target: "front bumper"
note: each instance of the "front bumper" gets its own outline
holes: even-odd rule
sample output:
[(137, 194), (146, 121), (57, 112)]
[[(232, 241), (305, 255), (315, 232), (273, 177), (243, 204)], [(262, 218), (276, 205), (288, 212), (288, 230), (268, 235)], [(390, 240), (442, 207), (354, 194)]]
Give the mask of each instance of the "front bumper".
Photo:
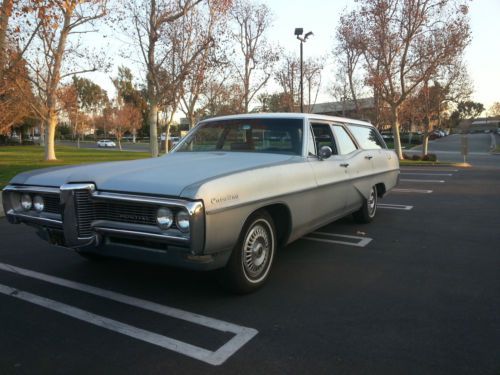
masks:
[[(228, 254), (204, 254), (205, 232), (204, 208), (202, 202), (151, 196), (98, 191), (92, 183), (65, 184), (61, 188), (17, 185), (9, 185), (3, 191), (3, 204), (7, 219), (12, 223), (24, 223), (36, 227), (40, 236), (49, 242), (62, 246), (72, 248), (80, 252), (90, 252), (108, 256), (160, 263), (196, 269), (211, 269), (223, 266), (227, 260)], [(142, 212), (155, 212), (160, 207), (168, 207), (172, 210), (187, 210), (190, 218), (190, 231), (185, 234), (175, 227), (164, 230), (151, 223), (151, 215), (148, 216)], [(24, 211), (18, 206), (21, 194), (44, 194), (53, 201), (57, 198), (58, 207), (52, 204), (50, 212)]]

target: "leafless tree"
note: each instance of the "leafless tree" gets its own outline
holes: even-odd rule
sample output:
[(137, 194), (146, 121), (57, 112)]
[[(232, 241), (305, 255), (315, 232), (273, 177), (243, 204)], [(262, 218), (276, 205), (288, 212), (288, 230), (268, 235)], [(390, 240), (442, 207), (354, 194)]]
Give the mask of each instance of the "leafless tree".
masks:
[(134, 33), (134, 42), (140, 53), (142, 64), (146, 73), (146, 91), (148, 111), (147, 123), (150, 130), (150, 149), (153, 158), (159, 155), (158, 142), (158, 113), (161, 106), (165, 107), (165, 102), (172, 101), (164, 96), (171, 94), (173, 87), (165, 90), (165, 78), (170, 82), (177, 81), (164, 66), (175, 59), (175, 52), (171, 49), (177, 43), (171, 44), (173, 35), (171, 25), (182, 18), (204, 0), (149, 0), (142, 2), (131, 0), (127, 3), (126, 10), (130, 19)]
[(187, 75), (182, 83), (181, 109), (187, 118), (190, 127), (196, 123), (197, 115), (204, 112), (207, 102), (203, 101), (202, 93), (209, 89), (208, 84), (217, 80), (224, 82), (227, 77), (227, 72), (230, 68), (226, 54), (227, 40), (224, 38), (227, 33), (226, 27), (227, 23), (227, 8), (221, 8), (219, 3), (210, 4), (202, 11), (194, 12), (191, 22), (190, 32), (188, 36), (193, 41), (188, 44), (192, 55), (198, 46), (206, 46), (196, 56), (192, 63)]
[(250, 104), (258, 92), (266, 85), (272, 74), (272, 70), (279, 56), (278, 48), (271, 46), (266, 38), (265, 34), (271, 24), (271, 10), (264, 4), (258, 4), (250, 2), (250, 0), (236, 0), (234, 5), (230, 13), (235, 26), (232, 32), (232, 36), (241, 54), (239, 58), (235, 57), (235, 66), (238, 76), (242, 83), (242, 107), (244, 112), (248, 112)]

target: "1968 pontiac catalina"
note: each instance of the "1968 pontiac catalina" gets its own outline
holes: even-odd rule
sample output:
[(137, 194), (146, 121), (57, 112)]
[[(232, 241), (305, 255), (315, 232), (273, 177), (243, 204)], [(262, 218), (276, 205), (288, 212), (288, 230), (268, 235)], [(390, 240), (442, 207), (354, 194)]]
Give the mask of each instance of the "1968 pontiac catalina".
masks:
[(238, 292), (250, 292), (261, 286), (268, 277), (277, 249), (334, 220), (350, 214), (359, 222), (370, 222), (376, 214), (377, 200), (397, 184), (400, 164), (394, 152), (389, 150), (377, 130), (370, 123), (342, 118), (303, 114), (251, 114), (213, 118), (200, 122), (175, 148), (169, 155), (152, 159), (44, 169), (18, 174), (3, 191), (4, 210), (10, 223), (25, 223), (36, 227), (40, 236), (52, 243), (74, 249), (85, 258), (108, 256), (147, 261), (204, 270), (220, 268), (220, 276), (226, 286)]

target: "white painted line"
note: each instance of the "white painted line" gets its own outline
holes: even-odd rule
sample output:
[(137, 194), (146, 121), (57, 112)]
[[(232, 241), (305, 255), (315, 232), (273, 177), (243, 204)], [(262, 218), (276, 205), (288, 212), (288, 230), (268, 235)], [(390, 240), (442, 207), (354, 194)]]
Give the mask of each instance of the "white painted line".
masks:
[(400, 168), (401, 171), (422, 171), (429, 172), (433, 171), (440, 172), (457, 172), (460, 170), (456, 169), (444, 169), (432, 168), (428, 167), (430, 168)]
[[(224, 332), (229, 332), (235, 334), (228, 342), (204, 359), (196, 358), (213, 365), (219, 365), (223, 363), (256, 335), (258, 331), (252, 328), (245, 327), (190, 312), (122, 294), (73, 281), (52, 276), (21, 268), (0, 262), (0, 270), (6, 271), (80, 291), (146, 310), (206, 327)], [(182, 354), (190, 356), (189, 353), (183, 352), (179, 350), (171, 349)], [(202, 351), (207, 349), (200, 348)]]
[(400, 181), (405, 182), (413, 182), (430, 183), (445, 183), (445, 181), (443, 180), (429, 180), (411, 179), (400, 179)]
[(437, 173), (416, 173), (402, 172), (404, 173), (400, 173), (400, 175), (411, 175), (428, 176), (453, 176), (453, 174)]
[(0, 293), (6, 295), (37, 305), (86, 322), (145, 342), (168, 349), (211, 364), (220, 364), (212, 361), (211, 356), (212, 352), (208, 350), (148, 331), (99, 315), (94, 314), (88, 311), (78, 308), (53, 300), (13, 288), (0, 284)]
[(404, 205), (392, 204), (377, 204), (377, 207), (383, 209), (390, 209), (401, 210), (405, 210), (409, 211), (409, 210), (413, 209), (413, 206)]
[(316, 234), (321, 235), (332, 237), (337, 237), (358, 240), (358, 242), (354, 242), (342, 241), (327, 239), (307, 236), (301, 238), (305, 239), (320, 242), (340, 244), (345, 245), (359, 247), (364, 247), (369, 244), (372, 240), (371, 238), (346, 235), (329, 233), (323, 232), (313, 232), (312, 235)]
[(429, 190), (413, 189), (409, 189), (395, 188), (391, 190), (391, 192), (402, 193), (415, 193), (426, 194), (430, 194), (434, 191), (433, 190)]

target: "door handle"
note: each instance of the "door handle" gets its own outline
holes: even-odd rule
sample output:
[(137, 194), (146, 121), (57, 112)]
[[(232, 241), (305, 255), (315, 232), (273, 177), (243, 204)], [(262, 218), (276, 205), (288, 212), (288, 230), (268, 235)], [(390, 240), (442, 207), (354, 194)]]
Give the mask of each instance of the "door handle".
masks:
[(345, 168), (349, 166), (349, 164), (347, 163), (341, 163), (340, 165), (341, 167), (345, 167)]
[(364, 159), (370, 160), (374, 157), (369, 155), (364, 157), (366, 158)]

